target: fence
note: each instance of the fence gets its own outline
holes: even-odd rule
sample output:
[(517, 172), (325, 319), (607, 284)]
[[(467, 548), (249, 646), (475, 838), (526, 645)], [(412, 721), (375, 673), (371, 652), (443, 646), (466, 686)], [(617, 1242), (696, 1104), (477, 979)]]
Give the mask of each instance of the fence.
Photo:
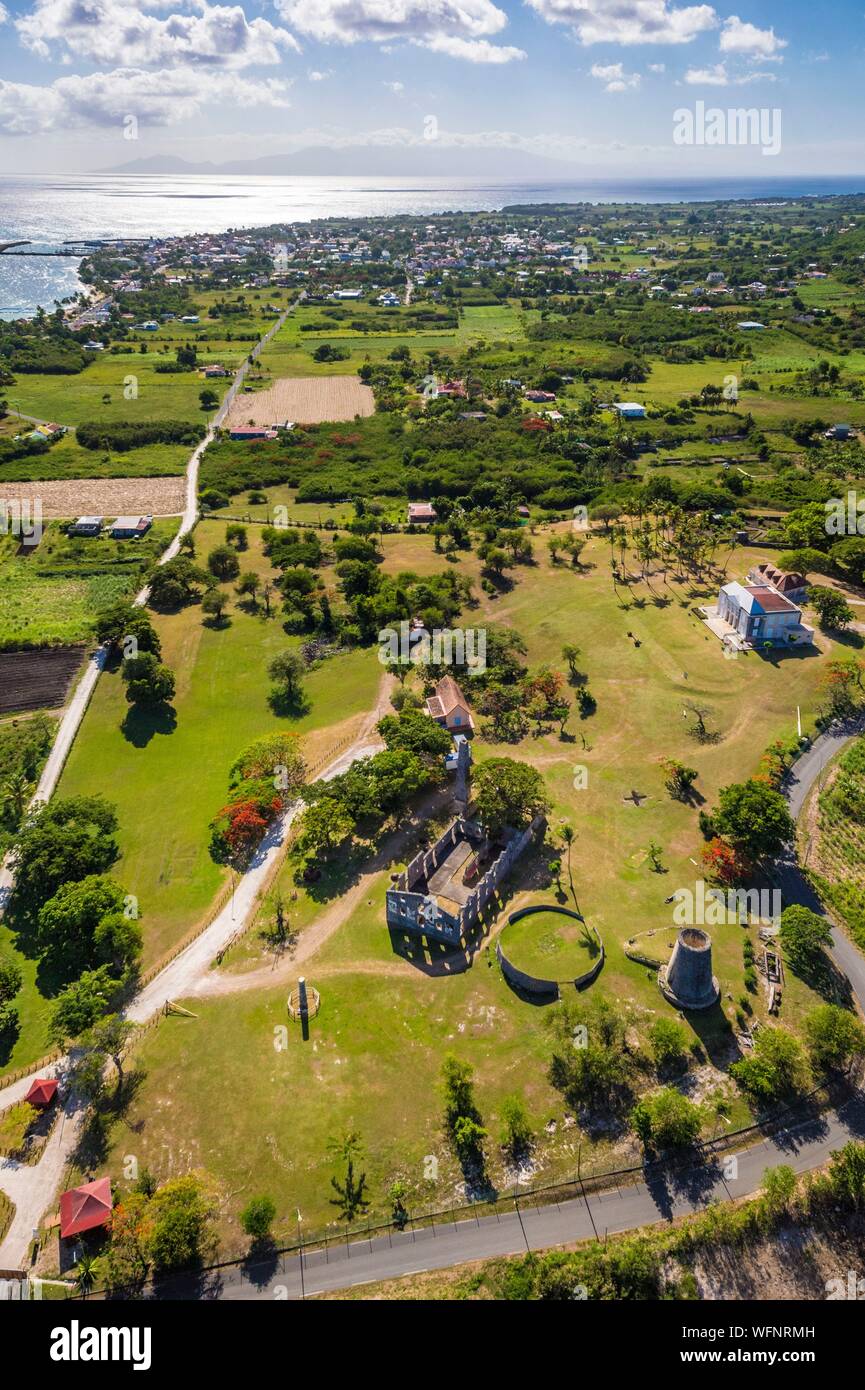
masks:
[[(179, 1274), (158, 1284), (161, 1297), (184, 1297), (180, 1285), (185, 1284), (188, 1296), (198, 1298), (205, 1278), (224, 1271), (233, 1271), (255, 1283), (254, 1269), (276, 1272), (277, 1262), (286, 1273), (286, 1258), (303, 1258), (312, 1252), (332, 1250), (406, 1231), (417, 1232), (455, 1225), (459, 1221), (474, 1220), (478, 1225), (485, 1216), (500, 1219), (530, 1202), (537, 1208), (584, 1197), (589, 1193), (644, 1182), (648, 1185), (662, 1176), (704, 1171), (706, 1161), (729, 1149), (747, 1147), (748, 1137), (764, 1136), (813, 1120), (820, 1107), (815, 1102), (828, 1104), (832, 1098), (824, 1088), (817, 1088), (794, 1104), (785, 1104), (753, 1124), (701, 1142), (696, 1150), (677, 1159), (663, 1158), (610, 1169), (585, 1169), (580, 1165), (571, 1177), (475, 1202), (408, 1215), (404, 1222), (384, 1221), (342, 1231), (319, 1233), (275, 1249), (259, 1267), (242, 1258), (217, 1262), (193, 1274)], [(112, 1290), (114, 1297), (129, 1293), (137, 1296), (157, 1286), (150, 1280), (139, 1290)], [(846, 1098), (854, 1093), (856, 1082), (852, 1076), (846, 1080)], [(95, 1297), (108, 1298), (103, 1290)]]

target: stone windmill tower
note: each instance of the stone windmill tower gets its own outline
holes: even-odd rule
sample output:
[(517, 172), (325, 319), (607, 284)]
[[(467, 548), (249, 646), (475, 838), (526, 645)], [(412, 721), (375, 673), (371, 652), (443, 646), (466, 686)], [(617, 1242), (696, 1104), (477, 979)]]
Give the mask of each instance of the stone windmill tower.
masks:
[(678, 934), (669, 962), (659, 970), (658, 982), (664, 996), (677, 1008), (695, 1011), (708, 1009), (718, 1001), (720, 994), (718, 982), (712, 972), (711, 938), (704, 930), (694, 927), (685, 927)]

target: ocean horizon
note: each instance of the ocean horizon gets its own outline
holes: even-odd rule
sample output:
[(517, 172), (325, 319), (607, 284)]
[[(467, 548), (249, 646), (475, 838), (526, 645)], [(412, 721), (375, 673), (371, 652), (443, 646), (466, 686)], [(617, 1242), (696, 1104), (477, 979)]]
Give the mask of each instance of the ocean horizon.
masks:
[[(323, 176), (65, 174), (0, 174), (0, 241), (28, 240), (45, 248), (76, 238), (169, 237), (208, 231), (219, 232), (334, 217), (374, 217), (488, 211), (519, 203), (662, 203), (865, 194), (865, 175), (672, 179), (583, 178), (578, 180), (508, 180), (483, 178)], [(40, 304), (47, 309), (79, 289), (76, 260), (0, 257), (0, 318), (31, 316)]]

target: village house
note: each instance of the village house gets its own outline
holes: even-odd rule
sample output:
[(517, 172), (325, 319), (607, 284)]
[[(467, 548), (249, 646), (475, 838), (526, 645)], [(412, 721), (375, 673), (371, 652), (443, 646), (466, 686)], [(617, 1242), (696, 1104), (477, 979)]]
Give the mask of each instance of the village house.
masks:
[(459, 685), (452, 677), (446, 676), (437, 683), (435, 694), (426, 700), (426, 713), (439, 724), (452, 732), (474, 731), (474, 723), (467, 703)]
[(434, 522), (437, 518), (437, 513), (434, 507), (428, 502), (417, 502), (408, 504), (408, 523), (413, 525), (422, 524), (428, 524)]
[(139, 538), (146, 534), (152, 526), (153, 522), (152, 516), (121, 516), (109, 527), (109, 534), (112, 539), (134, 539)]
[(82, 516), (69, 526), (67, 534), (71, 536), (94, 537), (101, 533), (103, 525), (103, 518), (95, 516)]
[(797, 572), (783, 572), (768, 561), (761, 561), (751, 569), (748, 576), (750, 583), (757, 585), (767, 585), (793, 603), (803, 603), (807, 597), (808, 587), (805, 577)]

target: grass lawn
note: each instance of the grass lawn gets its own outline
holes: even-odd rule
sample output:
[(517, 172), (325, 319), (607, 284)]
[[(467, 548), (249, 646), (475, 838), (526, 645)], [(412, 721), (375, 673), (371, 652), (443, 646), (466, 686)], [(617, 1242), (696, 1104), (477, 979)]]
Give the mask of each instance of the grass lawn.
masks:
[[(230, 384), (229, 377), (206, 382), (196, 371), (165, 375), (156, 371), (157, 364), (173, 360), (173, 354), (135, 351), (121, 354), (104, 353), (81, 373), (73, 377), (21, 373), (9, 395), (9, 407), (40, 418), (71, 426), (84, 422), (145, 421), (156, 419), (179, 419), (197, 422), (207, 420), (198, 398), (205, 385), (221, 397)], [(220, 344), (219, 360), (232, 367), (241, 361), (247, 350), (243, 344)], [(216, 345), (209, 344), (208, 357), (217, 353)]]
[[(551, 911), (530, 913), (503, 927), (501, 935), (502, 949), (510, 962), (518, 969), (536, 978), (557, 981), (571, 981), (589, 970), (596, 957), (595, 943), (579, 921), (560, 913)], [(539, 895), (537, 903), (531, 905), (548, 906), (551, 900), (551, 894)]]
[(35, 481), (100, 477), (142, 477), (175, 476), (183, 474), (191, 449), (183, 444), (154, 444), (120, 453), (105, 449), (87, 450), (77, 443), (74, 433), (70, 431), (46, 452), (0, 466), (0, 484), (18, 480)]

